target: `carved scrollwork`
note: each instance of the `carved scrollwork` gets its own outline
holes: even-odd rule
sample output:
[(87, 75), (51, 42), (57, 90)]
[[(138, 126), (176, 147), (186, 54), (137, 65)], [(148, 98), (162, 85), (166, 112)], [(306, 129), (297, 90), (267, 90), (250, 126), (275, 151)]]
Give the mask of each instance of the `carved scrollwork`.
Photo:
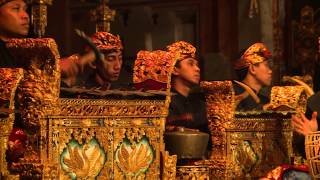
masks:
[(166, 112), (167, 110), (164, 101), (152, 100), (148, 100), (144, 101), (140, 100), (96, 100), (83, 99), (79, 100), (71, 99), (61, 99), (60, 103), (61, 105), (61, 115), (73, 115), (92, 116), (96, 115), (113, 116), (146, 116), (161, 115), (166, 116)]
[(60, 89), (60, 73), (59, 60), (60, 58), (56, 43), (53, 39), (44, 38), (42, 39), (13, 39), (7, 42), (7, 46), (13, 56), (25, 65), (25, 74), (23, 79), (19, 88), (18, 100), (22, 109), (21, 115), (25, 126), (26, 126), (31, 130), (37, 130), (40, 126), (40, 119), (44, 117), (47, 114), (54, 114), (58, 110), (57, 108)]
[[(290, 125), (290, 119), (281, 119), (273, 118), (262, 120), (264, 119), (244, 118), (242, 119), (235, 119), (234, 123), (241, 126), (235, 126), (231, 129), (227, 129), (227, 177), (240, 178), (258, 177), (262, 176), (271, 169), (283, 163), (288, 163), (290, 158), (292, 155), (292, 129)], [(245, 126), (248, 125), (248, 128), (240, 128)], [(252, 121), (249, 124), (245, 121)]]
[(178, 166), (177, 169), (177, 180), (191, 180), (195, 179), (200, 180), (209, 180), (210, 178), (210, 168), (206, 166), (201, 166), (197, 165), (199, 166)]
[[(104, 152), (106, 160), (99, 174), (99, 178), (106, 179), (119, 179), (126, 178), (137, 179), (141, 178), (154, 179), (158, 179), (160, 175), (160, 135), (162, 131), (160, 129), (160, 122), (164, 118), (159, 118), (159, 114), (146, 117), (137, 118), (134, 116), (66, 116), (48, 116), (48, 124), (43, 124), (43, 128), (49, 128), (47, 133), (42, 130), (44, 138), (49, 135), (47, 150), (44, 149), (43, 153), (49, 152), (45, 167), (50, 167), (50, 165), (55, 163), (60, 164), (59, 157), (68, 160), (59, 166), (63, 167), (68, 166), (62, 171), (58, 169), (58, 178), (68, 178), (70, 174), (77, 177), (90, 176), (94, 177), (97, 173), (85, 174), (80, 174), (87, 168), (85, 161), (84, 156), (91, 157), (91, 150), (86, 150), (85, 146), (94, 139), (96, 143), (100, 148), (99, 152)], [(76, 161), (71, 159), (71, 154), (73, 159), (79, 155), (81, 162), (75, 163)], [(69, 146), (75, 141), (77, 145)], [(75, 164), (82, 164), (83, 166), (75, 166)], [(113, 104), (122, 104), (116, 102)]]
[(234, 107), (235, 107), (234, 93), (231, 81), (227, 81), (205, 82), (205, 81), (200, 83), (200, 85), (207, 93), (206, 99), (207, 107), (207, 115), (209, 123), (209, 128), (211, 132), (211, 136), (212, 146), (210, 160), (206, 162), (214, 163), (210, 166), (215, 175), (220, 174), (219, 178), (225, 177), (226, 165), (226, 160), (225, 156), (227, 142), (225, 136), (226, 138), (226, 129), (228, 122), (232, 121), (234, 117), (235, 111)]
[(162, 176), (164, 180), (172, 180), (176, 179), (176, 167), (177, 159), (177, 155), (174, 155), (170, 156), (168, 151), (163, 151), (162, 154), (164, 164), (163, 167), (163, 172)]
[(95, 139), (92, 139), (81, 147), (77, 141), (73, 141), (69, 142), (67, 146), (61, 154), (61, 163), (60, 163), (62, 168), (70, 177), (75, 178), (94, 178), (98, 176), (104, 164), (107, 157), (103, 150), (96, 141)]
[(15, 112), (14, 99), (16, 92), (16, 90), (20, 81), (23, 77), (23, 70), (21, 69), (10, 69), (0, 68), (0, 116), (1, 114), (0, 121), (0, 175), (6, 176), (9, 174), (7, 170), (7, 166), (5, 153), (7, 149), (8, 139), (13, 127), (15, 116)]
[(271, 94), (271, 98), (270, 103), (266, 105), (265, 109), (270, 110), (282, 108), (286, 108), (288, 110), (299, 110), (304, 112), (306, 107), (306, 103), (307, 97), (306, 93), (304, 92), (305, 90), (303, 86), (276, 86), (272, 88)]

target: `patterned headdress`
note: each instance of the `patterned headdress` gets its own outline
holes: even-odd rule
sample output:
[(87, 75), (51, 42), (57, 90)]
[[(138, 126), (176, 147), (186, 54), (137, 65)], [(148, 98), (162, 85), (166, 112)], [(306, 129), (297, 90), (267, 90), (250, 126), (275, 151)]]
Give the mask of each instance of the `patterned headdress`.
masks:
[(238, 59), (234, 65), (234, 68), (237, 70), (243, 69), (247, 67), (249, 67), (249, 65), (257, 64), (270, 59), (272, 55), (271, 54), (271, 53), (263, 43), (255, 43), (248, 48), (241, 57), (242, 58)]
[[(14, 0), (0, 0), (0, 6), (1, 6), (8, 2), (12, 1)], [(22, 0), (25, 1), (26, 3), (26, 0)]]
[(110, 33), (106, 32), (98, 32), (91, 36), (91, 38), (93, 42), (97, 47), (99, 49), (102, 51), (107, 50), (113, 50), (111, 49), (118, 50), (122, 50), (123, 48), (123, 46), (119, 36), (118, 35), (116, 36)]
[(180, 42), (176, 42), (168, 46), (167, 47), (168, 52), (172, 53), (174, 55), (176, 62), (179, 61), (183, 60), (183, 59), (191, 57), (191, 58), (195, 58), (196, 48), (189, 43), (184, 41), (178, 41)]
[(168, 83), (169, 79), (167, 79), (171, 76), (171, 72), (173, 68), (173, 62), (171, 54), (165, 51), (158, 50), (156, 51), (139, 51), (137, 55), (137, 58), (135, 62), (134, 69), (133, 82), (135, 83), (139, 83), (144, 82), (148, 80), (152, 80), (156, 81), (160, 83)]
[(186, 42), (180, 41), (167, 46), (168, 51), (163, 51), (159, 50), (155, 51), (138, 51), (137, 58), (135, 62), (134, 69), (133, 81), (137, 89), (142, 89), (140, 88), (157, 90), (159, 89), (170, 88), (171, 76), (175, 65), (177, 61), (180, 61), (188, 57), (195, 58), (196, 48), (190, 44)]

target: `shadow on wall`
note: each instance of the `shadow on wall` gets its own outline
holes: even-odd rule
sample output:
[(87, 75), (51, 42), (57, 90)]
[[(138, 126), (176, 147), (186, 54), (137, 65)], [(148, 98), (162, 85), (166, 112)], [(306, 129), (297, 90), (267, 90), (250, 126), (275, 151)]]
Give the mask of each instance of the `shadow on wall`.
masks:
[(237, 79), (231, 63), (229, 59), (219, 53), (210, 53), (206, 54), (202, 57), (203, 61), (203, 65), (202, 72), (203, 80), (208, 81), (215, 81), (230, 80)]

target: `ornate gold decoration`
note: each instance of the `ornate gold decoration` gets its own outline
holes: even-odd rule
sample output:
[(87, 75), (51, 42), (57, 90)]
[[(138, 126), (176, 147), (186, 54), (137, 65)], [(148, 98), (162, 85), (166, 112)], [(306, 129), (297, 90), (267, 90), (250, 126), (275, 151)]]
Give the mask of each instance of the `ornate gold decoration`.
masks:
[(219, 159), (223, 158), (225, 149), (225, 143), (223, 136), (225, 136), (225, 123), (229, 122), (233, 119), (234, 115), (234, 92), (232, 86), (232, 81), (226, 81), (222, 82), (220, 81), (212, 82), (208, 82), (204, 81), (199, 84), (207, 93), (206, 99), (208, 116), (209, 126), (211, 133), (212, 147), (212, 151), (210, 159)]
[(110, 22), (113, 21), (116, 14), (116, 11), (109, 8), (107, 4), (109, 0), (102, 0), (100, 4), (92, 13), (92, 20), (96, 22), (96, 32), (110, 32)]
[(52, 114), (57, 113), (58, 102), (60, 90), (60, 79), (59, 54), (56, 43), (53, 39), (46, 38), (42, 39), (16, 39), (10, 40), (7, 44), (9, 50), (14, 57), (26, 65), (24, 79), (20, 82), (18, 98), (21, 107), (23, 107), (22, 112), (23, 123), (31, 130), (39, 129), (40, 125), (39, 121), (47, 114)]
[(302, 112), (304, 112), (306, 107), (307, 96), (304, 90), (305, 90), (303, 86), (276, 86), (272, 88), (271, 93), (271, 98), (270, 103), (265, 106), (264, 109), (269, 110), (280, 108), (284, 108), (287, 110), (298, 110)]
[[(68, 171), (63, 170), (63, 164), (60, 164), (59, 157), (69, 160), (63, 162), (67, 165), (72, 164), (73, 169), (80, 169), (85, 167), (84, 160), (83, 152), (89, 157), (91, 151), (84, 150), (87, 143), (94, 138), (101, 149), (100, 152), (105, 152), (106, 160), (97, 178), (108, 179), (121, 179), (128, 178), (137, 179), (141, 178), (150, 179), (160, 179), (160, 152), (163, 146), (162, 139), (163, 129), (161, 129), (161, 125), (165, 120), (167, 109), (160, 107), (165, 105), (165, 100), (114, 100), (66, 99), (61, 99), (60, 102), (61, 107), (60, 116), (49, 116), (47, 120), (42, 120), (41, 131), (41, 136), (46, 142), (41, 152), (44, 163), (44, 173), (54, 172), (47, 178), (60, 177), (58, 179), (69, 178)], [(69, 152), (74, 151), (73, 157), (80, 156), (77, 168), (75, 168), (75, 161), (70, 156), (62, 155), (70, 148)], [(69, 143), (75, 141), (79, 143), (78, 151)], [(79, 173), (73, 173), (73, 176), (78, 176)], [(54, 167), (61, 167), (55, 169)]]
[(92, 41), (97, 47), (99, 49), (102, 51), (109, 50), (122, 50), (123, 48), (123, 46), (119, 35), (114, 35), (110, 33), (106, 32), (96, 32), (95, 34), (91, 36), (91, 39)]
[(258, 161), (258, 157), (256, 153), (254, 151), (252, 147), (250, 142), (245, 140), (246, 141), (243, 141), (239, 144), (238, 145), (233, 152), (232, 157), (233, 162), (234, 162), (241, 168), (240, 171), (247, 173), (252, 171), (252, 170), (254, 166), (257, 162)]
[(226, 144), (227, 142), (225, 136), (226, 136), (226, 132), (227, 123), (232, 121), (234, 117), (234, 104), (235, 102), (234, 93), (231, 81), (226, 81), (222, 82), (220, 81), (212, 82), (208, 82), (204, 81), (199, 84), (207, 93), (206, 98), (209, 128), (211, 133), (211, 137), (212, 145), (211, 152), (210, 163), (214, 172), (222, 178), (225, 177), (226, 165)]
[(194, 46), (187, 42), (183, 41), (179, 41), (167, 46), (167, 51), (173, 54), (175, 58), (174, 59), (174, 64), (173, 62), (174, 66), (178, 60), (179, 61), (189, 57), (194, 58), (195, 58), (196, 48)]
[(156, 51), (140, 51), (138, 52), (134, 67), (133, 82), (136, 83), (140, 83), (150, 79), (163, 83), (170, 84), (170, 82), (169, 82), (173, 69), (174, 65), (173, 58), (169, 52), (158, 50)]
[(27, 0), (29, 4), (31, 4), (32, 13), (31, 16), (31, 21), (33, 25), (34, 29), (33, 28), (35, 35), (40, 38), (44, 36), (45, 32), (45, 29), (47, 25), (47, 7), (48, 5), (52, 5), (52, 1), (54, 0)]
[(314, 179), (320, 178), (320, 173), (319, 169), (320, 165), (319, 161), (320, 157), (320, 135), (319, 131), (312, 133), (306, 136), (305, 145), (305, 150), (307, 159), (311, 173)]
[[(8, 142), (8, 138), (12, 130), (14, 122), (15, 116), (14, 112), (15, 110), (15, 105), (14, 107), (15, 102), (14, 99), (16, 92), (17, 87), (20, 81), (23, 77), (23, 70), (21, 69), (12, 69), (0, 68), (0, 105), (1, 109), (0, 110), (0, 114), (4, 117), (0, 117), (0, 176), (8, 177), (9, 173), (7, 169), (6, 157), (6, 153)], [(6, 112), (1, 112), (1, 111), (5, 111)]]
[(193, 179), (200, 180), (210, 180), (210, 169), (206, 166), (178, 166), (177, 169), (177, 180), (195, 180)]
[[(212, 178), (225, 179), (240, 179), (255, 178), (263, 176), (270, 170), (283, 163), (288, 163), (290, 158), (293, 154), (292, 143), (292, 138), (293, 134), (290, 122), (290, 113), (299, 108), (305, 107), (305, 98), (303, 94), (303, 87), (299, 86), (289, 87), (274, 87), (272, 95), (273, 103), (278, 103), (277, 107), (283, 105), (289, 104), (294, 108), (289, 111), (279, 112), (267, 112), (235, 113), (234, 108), (235, 98), (231, 81), (224, 82), (200, 82), (201, 85), (207, 93), (206, 97), (209, 126), (211, 132), (212, 146), (212, 151), (210, 159), (202, 161), (196, 162), (196, 165), (207, 165), (212, 171)], [(278, 100), (283, 98), (283, 101)]]
[(152, 161), (152, 151), (150, 147), (149, 147), (147, 143), (143, 143), (135, 144), (131, 146), (124, 143), (123, 142), (117, 152), (116, 150), (117, 163), (122, 172), (124, 172), (128, 178), (133, 177), (137, 176), (135, 175), (141, 172), (145, 172), (150, 165)]
[(66, 154), (62, 156), (62, 161), (63, 163), (62, 167), (67, 173), (74, 174), (73, 176), (79, 178), (95, 178), (100, 172), (104, 164), (105, 158), (105, 156), (103, 152), (100, 147), (96, 144), (90, 146), (89, 144), (85, 144), (83, 147), (79, 147), (79, 145), (76, 145), (73, 147), (69, 144), (66, 149)]
[(60, 80), (59, 55), (55, 42), (51, 39), (12, 39), (6, 43), (9, 50), (14, 57), (24, 64), (24, 77), (21, 81), (17, 89), (17, 100), (19, 103), (19, 112), (21, 112), (22, 124), (28, 129), (29, 135), (29, 143), (24, 153), (24, 157), (19, 159), (18, 163), (14, 163), (10, 166), (10, 170), (23, 176), (30, 177), (38, 177), (42, 175), (43, 166), (41, 163), (41, 154), (39, 154), (40, 148), (38, 141), (38, 135), (41, 124), (41, 119), (45, 117), (48, 114), (54, 114), (59, 111), (58, 106)]
[(234, 68), (237, 69), (242, 69), (254, 64), (260, 63), (267, 60), (272, 57), (271, 53), (266, 46), (262, 43), (256, 43), (252, 45), (251, 45), (237, 61), (234, 65)]
[(210, 171), (210, 178), (213, 179), (217, 179), (217, 180), (221, 179), (226, 178), (226, 159), (209, 159), (205, 160), (201, 160), (194, 163), (195, 166), (204, 167), (208, 167)]
[(306, 93), (308, 97), (312, 96), (314, 93), (313, 88), (312, 90), (313, 85), (313, 81), (311, 76), (310, 75), (306, 75), (304, 76), (285, 76), (282, 78), (284, 82), (290, 82), (295, 84), (293, 85), (298, 85), (303, 86)]
[(226, 131), (227, 151), (227, 177), (232, 178), (250, 178), (260, 177), (266, 174), (268, 171), (281, 164), (289, 163), (290, 158), (293, 154), (292, 143), (292, 130), (289, 119), (284, 118), (280, 113), (276, 118), (265, 118), (264, 115), (260, 115), (260, 118), (247, 118), (243, 117), (234, 119), (234, 121), (230, 122)]
[(168, 110), (166, 106), (164, 101), (150, 100), (117, 100), (119, 101), (111, 100), (104, 100), (76, 99), (64, 99), (60, 99), (61, 109), (61, 115), (65, 115), (92, 116), (96, 115), (113, 116), (119, 116), (117, 117), (125, 116), (129, 116), (146, 117), (155, 115), (159, 115), (162, 117), (166, 117)]
[(171, 180), (176, 179), (176, 167), (177, 159), (177, 155), (174, 155), (170, 156), (168, 151), (162, 151), (163, 161), (163, 169), (162, 176), (164, 180)]

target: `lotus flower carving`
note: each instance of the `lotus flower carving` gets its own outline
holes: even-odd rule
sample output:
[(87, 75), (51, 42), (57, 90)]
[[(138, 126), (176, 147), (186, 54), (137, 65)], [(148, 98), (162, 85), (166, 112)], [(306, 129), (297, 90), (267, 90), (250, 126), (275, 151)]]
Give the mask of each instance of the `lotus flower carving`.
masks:
[(116, 154), (117, 158), (117, 163), (120, 169), (128, 176), (134, 176), (146, 170), (152, 162), (153, 158), (153, 155), (152, 150), (148, 143), (144, 143), (142, 142), (139, 144), (131, 146), (127, 145), (124, 143), (122, 143)]
[(74, 178), (81, 179), (92, 179), (96, 177), (99, 173), (103, 167), (105, 160), (105, 155), (104, 153), (97, 143), (90, 143), (90, 145), (88, 144), (83, 145), (83, 147), (79, 146), (78, 144), (73, 146), (72, 145), (68, 145), (66, 149), (66, 153), (62, 153), (62, 168)]

